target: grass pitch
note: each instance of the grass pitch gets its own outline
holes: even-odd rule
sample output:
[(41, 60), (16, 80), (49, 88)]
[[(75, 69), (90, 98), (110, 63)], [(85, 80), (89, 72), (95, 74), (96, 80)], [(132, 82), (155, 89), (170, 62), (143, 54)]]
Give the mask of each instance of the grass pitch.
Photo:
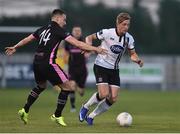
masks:
[[(165, 92), (157, 91), (145, 91), (125, 90), (121, 90), (117, 103), (114, 104), (109, 111), (101, 115), (96, 117), (94, 121), (94, 126), (89, 126), (84, 122), (80, 123), (78, 119), (78, 113), (82, 103), (86, 101), (96, 90), (90, 89), (86, 90), (85, 96), (81, 97), (76, 93), (76, 100), (77, 112), (73, 113), (70, 112), (70, 105), (68, 101), (64, 110), (63, 115), (68, 126), (64, 127), (59, 126), (50, 120), (51, 115), (54, 111), (56, 107), (56, 102), (58, 95), (58, 93), (52, 90), (47, 90), (42, 93), (39, 98), (31, 108), (29, 115), (29, 123), (26, 125), (24, 125), (17, 115), (17, 111), (23, 106), (25, 102), (30, 90), (20, 89), (0, 89), (0, 132), (27, 133), (25, 132), (36, 133), (42, 132), (45, 133), (75, 133), (73, 132), (80, 133), (127, 133), (131, 132), (138, 133), (166, 133), (172, 133), (173, 132), (180, 133), (180, 92), (169, 91)], [(116, 117), (119, 113), (124, 111), (129, 112), (133, 117), (133, 123), (131, 127), (124, 128), (119, 126), (116, 122)]]

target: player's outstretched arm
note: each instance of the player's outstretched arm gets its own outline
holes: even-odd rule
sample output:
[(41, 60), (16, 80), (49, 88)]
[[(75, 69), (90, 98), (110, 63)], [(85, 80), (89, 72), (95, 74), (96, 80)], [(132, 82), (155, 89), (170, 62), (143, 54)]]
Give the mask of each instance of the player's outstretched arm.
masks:
[(86, 35), (85, 41), (86, 43), (92, 45), (93, 40), (96, 40), (97, 39), (96, 34), (92, 34), (87, 36)]
[(144, 63), (141, 59), (140, 60), (136, 52), (135, 53), (135, 49), (131, 50), (129, 50), (130, 57), (132, 61), (136, 63), (141, 67), (143, 67)]
[(81, 48), (79, 49), (90, 51), (94, 51), (100, 54), (107, 54), (107, 50), (100, 47), (95, 47), (87, 44), (81, 41), (79, 41), (73, 37), (71, 36), (65, 39), (65, 40), (75, 46)]
[(18, 42), (17, 44), (11, 47), (6, 47), (5, 49), (5, 53), (10, 56), (11, 55), (15, 53), (17, 48), (21, 47), (36, 39), (32, 34), (27, 37)]

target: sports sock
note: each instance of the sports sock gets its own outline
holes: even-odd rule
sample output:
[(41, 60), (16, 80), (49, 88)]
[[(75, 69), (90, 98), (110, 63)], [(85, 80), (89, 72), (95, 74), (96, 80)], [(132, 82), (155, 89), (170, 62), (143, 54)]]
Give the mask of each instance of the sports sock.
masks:
[(95, 93), (91, 96), (91, 97), (84, 105), (85, 108), (89, 109), (89, 107), (100, 102), (102, 100), (104, 100), (99, 97), (99, 93), (97, 92)]
[(111, 104), (107, 98), (103, 100), (97, 105), (98, 106), (94, 109), (95, 110), (88, 115), (90, 116), (88, 117), (93, 118), (98, 115), (108, 110), (112, 104)]
[(27, 101), (24, 107), (26, 113), (28, 113), (31, 106), (36, 100), (39, 96), (39, 94), (43, 91), (44, 91), (45, 88), (41, 88), (38, 86), (34, 88), (33, 88), (30, 93), (27, 99)]
[(70, 91), (69, 95), (70, 99), (71, 108), (75, 108), (75, 91)]
[(55, 113), (55, 117), (60, 117), (62, 113), (63, 110), (68, 98), (69, 91), (61, 90), (61, 91), (58, 97), (57, 107)]

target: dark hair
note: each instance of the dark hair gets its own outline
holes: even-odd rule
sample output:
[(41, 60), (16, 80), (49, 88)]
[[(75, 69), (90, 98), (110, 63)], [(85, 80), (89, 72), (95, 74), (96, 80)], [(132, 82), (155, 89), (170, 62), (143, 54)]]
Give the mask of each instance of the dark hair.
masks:
[(54, 9), (51, 15), (51, 17), (55, 16), (56, 15), (61, 15), (66, 13), (62, 10), (60, 9)]

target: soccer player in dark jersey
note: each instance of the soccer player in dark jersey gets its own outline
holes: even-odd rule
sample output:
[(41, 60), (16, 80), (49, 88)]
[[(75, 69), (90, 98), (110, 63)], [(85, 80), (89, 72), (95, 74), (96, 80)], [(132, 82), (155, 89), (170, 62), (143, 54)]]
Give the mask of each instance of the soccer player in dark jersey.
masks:
[(59, 9), (55, 9), (52, 13), (51, 18), (51, 22), (48, 24), (38, 29), (33, 33), (28, 36), (15, 45), (11, 47), (5, 47), (6, 51), (5, 51), (7, 55), (11, 55), (16, 52), (16, 49), (25, 45), (34, 40), (38, 41), (37, 49), (35, 53), (33, 64), (33, 67), (35, 79), (37, 86), (32, 89), (27, 99), (26, 103), (22, 109), (18, 111), (19, 116), (20, 116), (22, 121), (26, 124), (28, 123), (28, 116), (29, 110), (31, 106), (37, 99), (40, 94), (46, 87), (47, 81), (49, 81), (53, 86), (57, 85), (62, 89), (58, 96), (57, 107), (54, 114), (51, 116), (51, 120), (59, 124), (59, 125), (66, 126), (66, 122), (65, 124), (64, 119), (62, 116), (62, 110), (63, 110), (67, 100), (69, 92), (73, 89), (69, 81), (67, 76), (58, 64), (55, 63), (56, 55), (58, 47), (61, 41), (64, 40), (72, 44), (73, 45), (85, 50), (91, 51), (95, 51), (98, 53), (102, 53), (106, 54), (106, 50), (99, 47), (93, 47), (83, 42), (79, 41), (70, 35), (63, 29), (64, 25), (66, 25), (66, 15), (63, 11)]
[[(69, 55), (68, 64), (68, 73), (71, 81), (75, 83), (74, 86), (75, 84), (76, 89), (82, 97), (84, 94), (84, 89), (87, 76), (86, 59), (85, 54), (87, 53), (82, 54), (82, 53), (81, 49), (75, 46), (74, 46), (67, 42), (65, 42), (64, 46), (67, 54)], [(83, 41), (82, 34), (82, 30), (80, 26), (77, 25), (72, 28), (72, 36), (76, 38), (77, 40), (82, 41)], [(75, 106), (75, 91), (71, 91), (69, 95), (70, 99), (71, 107), (71, 112), (75, 112), (76, 111)]]

